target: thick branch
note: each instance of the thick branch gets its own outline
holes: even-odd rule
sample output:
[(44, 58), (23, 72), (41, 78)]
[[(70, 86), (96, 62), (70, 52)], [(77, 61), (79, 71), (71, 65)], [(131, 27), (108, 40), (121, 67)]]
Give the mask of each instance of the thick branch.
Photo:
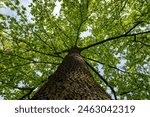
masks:
[(123, 37), (131, 37), (137, 35), (145, 34), (150, 33), (150, 31), (145, 31), (147, 32), (143, 32), (132, 34), (126, 34), (126, 33), (122, 35), (110, 38), (106, 39), (107, 40), (103, 40), (99, 42), (97, 42), (95, 43), (82, 48), (82, 51), (89, 48), (96, 46), (100, 44), (102, 44), (106, 42), (112, 41)]
[(99, 72), (96, 71), (94, 67), (92, 67), (86, 60), (86, 64), (99, 76), (106, 85), (110, 88), (114, 95), (116, 101), (117, 99), (116, 93), (112, 86), (108, 83), (106, 79), (102, 78), (104, 77), (100, 75)]

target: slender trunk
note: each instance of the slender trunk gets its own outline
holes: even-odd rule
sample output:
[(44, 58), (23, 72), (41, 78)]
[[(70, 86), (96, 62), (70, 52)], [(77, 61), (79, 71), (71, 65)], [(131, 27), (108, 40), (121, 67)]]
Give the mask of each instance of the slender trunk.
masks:
[(47, 100), (45, 99), (54, 100), (60, 100), (58, 99), (65, 100), (90, 100), (95, 99), (93, 100), (111, 99), (109, 95), (103, 90), (91, 76), (91, 75), (87, 68), (86, 64), (80, 55), (80, 52), (77, 50), (79, 49), (72, 49), (69, 53), (64, 59), (56, 71), (53, 75), (49, 77), (48, 81), (41, 88), (32, 98), (32, 99), (39, 100)]

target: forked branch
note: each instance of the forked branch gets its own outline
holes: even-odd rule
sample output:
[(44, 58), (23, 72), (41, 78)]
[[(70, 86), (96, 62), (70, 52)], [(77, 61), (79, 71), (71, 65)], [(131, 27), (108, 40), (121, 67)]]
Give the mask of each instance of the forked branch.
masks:
[[(119, 36), (109, 38), (105, 40), (100, 41), (87, 46), (82, 48), (81, 50), (83, 51), (83, 50), (96, 46), (104, 43), (107, 42), (115, 40), (122, 38), (123, 40), (123, 37), (130, 37), (144, 34), (150, 33), (150, 31), (141, 32), (137, 33), (129, 34), (138, 24), (139, 26), (139, 23), (135, 25), (131, 28), (125, 33)], [(141, 22), (140, 21), (140, 23), (141, 23)]]

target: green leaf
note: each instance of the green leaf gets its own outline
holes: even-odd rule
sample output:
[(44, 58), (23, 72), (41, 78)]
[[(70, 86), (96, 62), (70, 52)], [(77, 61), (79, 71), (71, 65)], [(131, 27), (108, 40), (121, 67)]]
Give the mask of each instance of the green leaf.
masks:
[[(150, 59), (149, 55), (150, 51), (150, 33), (149, 29), (150, 9), (150, 2), (145, 0), (95, 0), (77, 0), (66, 1), (64, 0), (52, 0), (54, 1), (46, 0), (33, 0), (29, 5), (26, 1), (12, 0), (3, 0), (5, 6), (14, 11), (10, 13), (1, 13), (0, 18), (1, 21), (0, 26), (0, 93), (6, 99), (16, 99), (25, 95), (28, 92), (14, 88), (17, 86), (35, 87), (36, 88), (40, 87), (43, 83), (43, 81), (47, 81), (48, 77), (55, 72), (62, 60), (67, 54), (67, 50), (70, 50), (73, 46), (82, 49), (81, 56), (95, 68), (113, 88), (117, 88), (115, 95), (121, 99), (150, 99), (150, 85), (149, 81), (150, 75)], [(91, 73), (95, 79), (107, 91), (109, 87), (100, 77), (96, 75), (94, 71), (89, 68)], [(54, 8), (61, 7), (57, 18), (54, 14)], [(24, 1), (28, 4), (29, 8), (22, 5)], [(87, 32), (82, 37), (83, 32)], [(15, 16), (11, 14), (17, 14)], [(91, 32), (88, 32), (89, 28)]]

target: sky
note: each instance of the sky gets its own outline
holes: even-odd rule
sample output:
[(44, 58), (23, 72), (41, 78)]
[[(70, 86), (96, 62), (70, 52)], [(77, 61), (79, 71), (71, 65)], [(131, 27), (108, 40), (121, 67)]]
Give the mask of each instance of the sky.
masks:
[[(17, 13), (13, 12), (8, 8), (4, 7), (5, 8), (0, 8), (0, 13), (5, 14), (9, 14), (11, 16), (15, 16), (16, 14)], [(28, 7), (28, 5), (33, 1), (31, 0), (20, 0), (21, 5), (25, 5), (23, 6)]]

